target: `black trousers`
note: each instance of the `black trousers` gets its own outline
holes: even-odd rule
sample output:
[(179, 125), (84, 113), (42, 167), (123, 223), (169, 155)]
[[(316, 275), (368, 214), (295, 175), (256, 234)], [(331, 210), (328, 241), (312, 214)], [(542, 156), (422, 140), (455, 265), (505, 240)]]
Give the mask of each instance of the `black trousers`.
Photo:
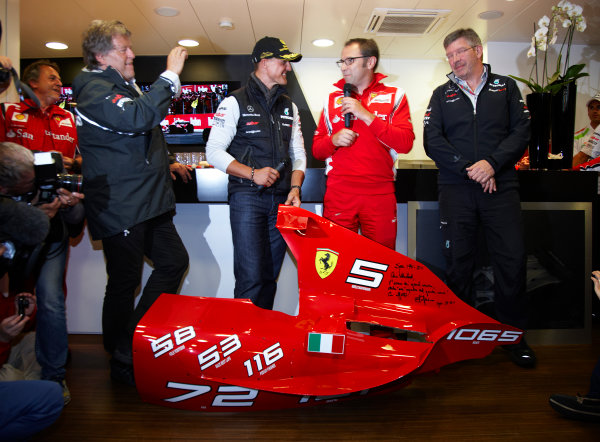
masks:
[(498, 183), (498, 191), (491, 194), (484, 193), (480, 185), (472, 183), (456, 185), (439, 185), (440, 226), (442, 233), (444, 255), (446, 259), (446, 284), (459, 298), (468, 303), (472, 303), (473, 285), (473, 275), (476, 268), (479, 243), (479, 230), (482, 229), (494, 276), (494, 287), (496, 320), (520, 328), (527, 328), (527, 312), (525, 299), (526, 281), (526, 256), (523, 233), (523, 227), (518, 188), (514, 186), (504, 189)]
[[(108, 278), (102, 312), (103, 340), (105, 349), (117, 359), (125, 363), (132, 363), (132, 347), (133, 335), (138, 322), (162, 293), (177, 293), (182, 279), (188, 267), (189, 257), (184, 245), (176, 230), (169, 212), (137, 225), (117, 235), (102, 240)], [(135, 293), (141, 282), (144, 258), (148, 258), (153, 266), (153, 270), (144, 288), (138, 303), (134, 310)]]

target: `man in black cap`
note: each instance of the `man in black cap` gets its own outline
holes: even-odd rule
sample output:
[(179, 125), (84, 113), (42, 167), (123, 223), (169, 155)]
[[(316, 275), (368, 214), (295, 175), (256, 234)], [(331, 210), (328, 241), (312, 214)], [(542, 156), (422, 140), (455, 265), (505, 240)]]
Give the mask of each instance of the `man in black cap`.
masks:
[(306, 155), (301, 131), (298, 109), (286, 93), (287, 73), (291, 71), (290, 63), (300, 61), (302, 54), (292, 53), (282, 40), (272, 37), (265, 37), (257, 42), (252, 53), (254, 68), (246, 86), (234, 92), (221, 103), (213, 120), (213, 124), (206, 148), (208, 162), (229, 175), (228, 187), (232, 236), (234, 251), (234, 273), (236, 280), (234, 297), (249, 299), (257, 306), (272, 310), (276, 289), (276, 282), (285, 256), (286, 244), (276, 226), (278, 204), (301, 206), (301, 187), (306, 166)]

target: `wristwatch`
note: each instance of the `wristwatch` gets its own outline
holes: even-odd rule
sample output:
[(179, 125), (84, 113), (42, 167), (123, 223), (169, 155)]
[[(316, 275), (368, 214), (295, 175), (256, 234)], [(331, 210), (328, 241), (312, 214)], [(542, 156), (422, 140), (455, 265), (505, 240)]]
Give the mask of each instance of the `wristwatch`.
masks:
[(299, 192), (299, 196), (301, 199), (302, 195), (302, 190), (300, 185), (293, 185), (292, 184), (291, 189), (296, 188), (297, 188)]

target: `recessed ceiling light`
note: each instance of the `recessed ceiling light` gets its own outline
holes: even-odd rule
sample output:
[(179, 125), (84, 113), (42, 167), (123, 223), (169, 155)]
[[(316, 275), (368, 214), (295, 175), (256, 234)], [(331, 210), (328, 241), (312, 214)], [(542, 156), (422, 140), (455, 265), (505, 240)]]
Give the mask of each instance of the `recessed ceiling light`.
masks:
[(219, 20), (219, 27), (226, 30), (230, 30), (233, 29), (233, 23), (232, 19), (227, 17), (224, 17)]
[(178, 44), (185, 47), (195, 47), (199, 45), (199, 42), (195, 40), (189, 39), (183, 39), (178, 41)]
[(497, 19), (503, 16), (505, 14), (501, 11), (495, 10), (489, 10), (491, 11), (487, 11), (481, 12), (478, 16), (479, 18), (485, 20), (490, 20)]
[(156, 14), (162, 16), (167, 17), (171, 17), (176, 16), (179, 14), (179, 10), (176, 9), (171, 7), (159, 7), (154, 10)]
[(56, 50), (64, 50), (68, 48), (68, 45), (58, 42), (48, 42), (44, 45), (48, 48)]
[(328, 47), (333, 45), (334, 43), (334, 41), (329, 39), (315, 39), (317, 40), (313, 40), (312, 43), (314, 46), (321, 47)]

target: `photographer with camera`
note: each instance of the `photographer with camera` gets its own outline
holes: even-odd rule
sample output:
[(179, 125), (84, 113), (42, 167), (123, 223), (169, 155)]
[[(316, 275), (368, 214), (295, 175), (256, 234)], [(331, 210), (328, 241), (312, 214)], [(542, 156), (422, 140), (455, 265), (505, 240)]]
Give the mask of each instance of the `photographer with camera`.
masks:
[(29, 380), (39, 380), (41, 376), (41, 368), (38, 363), (35, 354), (35, 337), (33, 317), (36, 303), (35, 296), (29, 293), (20, 293), (15, 296), (0, 296), (0, 381)]
[[(21, 202), (36, 205), (51, 219), (50, 232), (45, 239), (45, 246), (39, 253), (39, 264), (31, 278), (35, 284), (35, 293), (37, 298), (36, 339), (36, 353), (37, 359), (42, 368), (42, 379), (58, 382), (62, 386), (65, 404), (70, 401), (70, 394), (65, 382), (65, 368), (68, 350), (68, 341), (63, 283), (69, 239), (66, 225), (80, 222), (83, 217), (83, 206), (78, 202), (83, 198), (83, 194), (59, 187), (63, 182), (56, 173), (60, 168), (49, 153), (35, 154), (42, 157), (38, 165), (34, 165), (34, 154), (29, 150), (15, 143), (3, 142), (0, 146), (0, 193)], [(45, 180), (43, 192), (36, 188), (39, 170), (45, 171), (41, 175), (46, 176), (48, 167), (55, 171), (54, 187)], [(22, 291), (23, 287), (15, 287), (16, 279), (11, 277), (10, 285), (18, 291)], [(39, 202), (40, 195), (45, 195), (47, 200)]]
[[(41, 368), (38, 363), (35, 354), (35, 336), (34, 327), (35, 297), (29, 293), (23, 293), (13, 296), (4, 284), (0, 301), (0, 381), (6, 381), (40, 379), (41, 375)], [(45, 213), (38, 208), (17, 202), (3, 195), (0, 199), (0, 277), (9, 271), (14, 273), (17, 269), (21, 271), (31, 267), (30, 262), (35, 261), (35, 252), (41, 248), (41, 244), (49, 231), (49, 219)]]
[[(50, 425), (59, 417), (64, 406), (64, 401), (61, 387), (55, 382), (38, 380), (40, 375), (40, 367), (36, 360), (34, 332), (27, 332), (32, 326), (32, 318), (35, 308), (35, 296), (25, 292), (13, 297), (3, 293), (0, 297), (0, 440), (17, 440), (26, 439)], [(37, 242), (42, 241), (48, 232), (49, 225), (47, 216), (39, 209), (1, 197), (0, 202), (0, 245), (0, 257), (4, 257), (15, 246), (27, 245), (32, 246)], [(0, 267), (0, 277), (10, 268), (11, 261), (7, 267), (2, 259)]]

